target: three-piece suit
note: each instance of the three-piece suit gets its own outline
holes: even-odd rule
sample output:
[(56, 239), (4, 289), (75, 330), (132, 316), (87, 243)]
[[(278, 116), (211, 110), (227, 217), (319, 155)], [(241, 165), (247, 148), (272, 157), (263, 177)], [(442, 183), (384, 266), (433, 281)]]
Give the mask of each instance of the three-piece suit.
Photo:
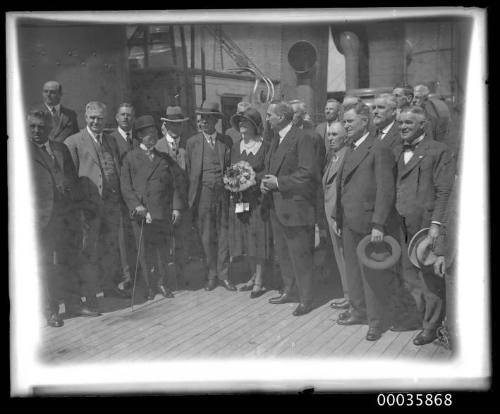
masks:
[(120, 191), (120, 167), (119, 152), (114, 138), (102, 132), (102, 142), (98, 143), (91, 135), (87, 127), (67, 138), (65, 143), (69, 150), (76, 168), (80, 186), (87, 207), (82, 213), (83, 242), (81, 259), (82, 263), (81, 270), (85, 285), (84, 292), (87, 299), (94, 298), (96, 294), (106, 289), (112, 289), (116, 286), (114, 279), (120, 272), (120, 260), (118, 234), (121, 220), (123, 200)]
[[(443, 279), (436, 275), (429, 269), (420, 272), (408, 259), (407, 245), (415, 233), (422, 229), (430, 226), (432, 221), (445, 225), (448, 206), (448, 201), (454, 180), (455, 166), (450, 151), (446, 145), (426, 137), (417, 144), (409, 161), (405, 165), (403, 145), (396, 147), (394, 151), (398, 169), (396, 187), (397, 191), (396, 202), (396, 208), (402, 219), (403, 265), (403, 273), (417, 304), (417, 309), (422, 313), (423, 329), (435, 329), (441, 322), (445, 307), (444, 300), (445, 296)], [(436, 246), (441, 247), (439, 242)]]
[(189, 182), (188, 201), (192, 216), (199, 233), (206, 258), (209, 280), (227, 280), (229, 271), (228, 222), (229, 194), (224, 187), (222, 178), (226, 169), (230, 164), (232, 141), (228, 136), (217, 133), (213, 147), (201, 132), (188, 139), (186, 146), (186, 166)]

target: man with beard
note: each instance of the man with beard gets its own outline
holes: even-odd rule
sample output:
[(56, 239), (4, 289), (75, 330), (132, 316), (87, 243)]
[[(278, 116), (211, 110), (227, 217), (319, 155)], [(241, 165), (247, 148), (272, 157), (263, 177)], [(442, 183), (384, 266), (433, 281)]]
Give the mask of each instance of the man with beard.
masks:
[(358, 260), (356, 250), (359, 243), (367, 235), (371, 235), (371, 243), (382, 242), (385, 234), (396, 234), (398, 223), (394, 205), (395, 197), (394, 156), (388, 147), (376, 144), (375, 137), (369, 130), (370, 108), (362, 103), (346, 106), (343, 118), (344, 126), (347, 132), (350, 147), (345, 157), (339, 176), (337, 191), (337, 202), (334, 229), (341, 234), (344, 248), (350, 309), (339, 318), (337, 323), (343, 325), (366, 324), (370, 325), (365, 339), (372, 341), (378, 340), (381, 336), (392, 324), (392, 310), (390, 304), (390, 285), (395, 274), (388, 270), (377, 270), (363, 266)]
[(228, 222), (229, 195), (224, 187), (223, 176), (226, 169), (230, 164), (230, 154), (233, 141), (228, 137), (217, 132), (215, 127), (218, 121), (223, 115), (219, 109), (219, 104), (214, 102), (206, 102), (196, 112), (199, 118), (199, 124), (200, 132), (188, 139), (186, 146), (186, 168), (189, 180), (188, 202), (201, 239), (208, 269), (208, 280), (205, 286), (205, 290), (210, 291), (216, 288), (218, 284), (231, 291), (236, 291), (234, 284), (228, 279), (229, 273)]
[(399, 144), (400, 139), (398, 126), (396, 122), (396, 115), (397, 103), (395, 98), (390, 94), (380, 94), (375, 97), (372, 110), (373, 118), (373, 122), (376, 128), (376, 136), (377, 142), (387, 146), (392, 149)]
[(44, 303), (47, 308), (47, 324), (52, 327), (61, 327), (64, 323), (59, 314), (59, 301), (65, 301), (67, 313), (84, 316), (98, 316), (99, 313), (80, 302), (80, 293), (78, 275), (68, 265), (71, 253), (68, 241), (71, 236), (68, 223), (73, 217), (73, 211), (84, 207), (81, 203), (81, 194), (78, 187), (78, 178), (70, 155), (65, 145), (59, 142), (48, 140), (52, 121), (50, 114), (45, 111), (32, 110), (28, 116), (28, 135), (31, 140), (30, 150), (35, 194), (35, 221), (37, 228), (39, 267), (41, 275), (41, 285), (44, 295)]
[(447, 220), (448, 201), (454, 180), (455, 166), (450, 152), (447, 146), (426, 136), (425, 131), (426, 115), (422, 108), (412, 107), (403, 111), (398, 118), (402, 142), (394, 151), (397, 163), (396, 208), (401, 217), (403, 250), (402, 256), (404, 277), (409, 285), (421, 316), (423, 330), (413, 340), (414, 345), (422, 345), (432, 342), (436, 337), (436, 330), (441, 323), (444, 313), (444, 281), (431, 270), (423, 267), (420, 272), (411, 262), (408, 256), (407, 244), (416, 233), (424, 228), (429, 228), (427, 236), (437, 256), (443, 256), (441, 243), (436, 243), (443, 234), (443, 227)]

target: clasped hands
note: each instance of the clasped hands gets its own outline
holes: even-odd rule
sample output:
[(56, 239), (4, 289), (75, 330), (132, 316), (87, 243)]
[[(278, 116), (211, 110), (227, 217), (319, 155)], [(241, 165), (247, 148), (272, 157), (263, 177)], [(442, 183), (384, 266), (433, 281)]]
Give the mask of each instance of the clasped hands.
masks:
[(265, 194), (271, 191), (277, 191), (278, 189), (278, 184), (277, 177), (273, 175), (269, 174), (268, 174), (266, 175), (265, 175), (261, 182), (260, 187), (261, 193)]

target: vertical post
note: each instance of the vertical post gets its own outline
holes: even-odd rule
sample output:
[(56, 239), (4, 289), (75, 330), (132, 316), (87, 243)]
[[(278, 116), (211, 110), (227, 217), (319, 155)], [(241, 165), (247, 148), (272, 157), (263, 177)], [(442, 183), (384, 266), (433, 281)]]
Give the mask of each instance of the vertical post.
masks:
[(182, 52), (183, 63), (184, 81), (184, 85), (185, 103), (187, 108), (191, 108), (191, 103), (190, 94), (191, 90), (190, 86), (188, 69), (187, 56), (187, 50), (185, 38), (185, 30), (183, 25), (179, 26), (181, 42)]
[(358, 37), (355, 33), (351, 32), (342, 32), (340, 36), (340, 42), (342, 49), (342, 53), (344, 54), (346, 61), (346, 90), (359, 88), (359, 54), (360, 42)]
[(190, 39), (191, 43), (190, 54), (191, 57), (190, 62), (190, 68), (193, 70), (195, 67), (195, 25), (191, 25), (190, 32)]
[(175, 42), (175, 34), (174, 30), (175, 26), (174, 25), (170, 25), (169, 30), (169, 39), (170, 45), (172, 52), (172, 57), (174, 66), (178, 65), (177, 64), (177, 60)]

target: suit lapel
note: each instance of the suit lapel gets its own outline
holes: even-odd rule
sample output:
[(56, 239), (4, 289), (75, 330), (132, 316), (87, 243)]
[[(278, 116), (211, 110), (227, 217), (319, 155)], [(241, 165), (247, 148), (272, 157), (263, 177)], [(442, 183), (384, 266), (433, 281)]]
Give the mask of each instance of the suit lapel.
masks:
[(401, 172), (400, 178), (404, 177), (416, 167), (424, 157), (427, 149), (428, 144), (428, 140), (424, 139), (415, 149), (413, 156), (407, 164), (404, 164), (404, 155), (403, 158), (403, 162), (404, 166)]
[(349, 157), (345, 159), (345, 163), (343, 173), (343, 180), (345, 181), (359, 165), (362, 161), (369, 153), (374, 141), (374, 136), (370, 134), (360, 146), (355, 150), (350, 153)]
[(58, 128), (58, 131), (60, 131), (65, 128), (66, 125), (69, 121), (70, 120), (68, 116), (64, 107), (62, 105), (60, 108), (60, 120)]
[(82, 139), (87, 151), (91, 156), (95, 162), (99, 167), (101, 166), (98, 154), (95, 145), (96, 145), (93, 140), (88, 131), (86, 127), (83, 131)]
[(49, 144), (57, 162), (60, 169), (63, 170), (64, 168), (64, 161), (62, 152), (58, 151), (60, 150), (56, 148), (55, 147), (51, 141), (49, 141)]
[(278, 141), (278, 145), (274, 153), (271, 158), (270, 173), (276, 176), (278, 172), (284, 159), (286, 154), (293, 144), (297, 128), (293, 126), (283, 139), (281, 143), (279, 143), (279, 136), (276, 137)]
[(224, 168), (226, 164), (225, 162), (225, 158), (226, 146), (219, 133), (217, 133), (216, 136), (215, 145), (215, 149), (217, 152), (221, 168), (224, 173)]
[(149, 158), (143, 151), (143, 156), (145, 160), (148, 164), (150, 169), (147, 176), (147, 180), (149, 180), (159, 165), (161, 161), (161, 156), (158, 151), (154, 150), (153, 151), (154, 157), (152, 161)]
[(335, 160), (331, 159), (327, 170), (324, 175), (324, 185), (331, 183), (332, 179), (338, 172), (346, 153), (347, 149), (347, 147), (343, 147), (336, 153), (337, 157)]
[(197, 138), (193, 146), (192, 155), (192, 167), (191, 167), (194, 172), (198, 172), (196, 174), (197, 176), (201, 174), (202, 166), (203, 155), (204, 137), (202, 133), (199, 133)]

